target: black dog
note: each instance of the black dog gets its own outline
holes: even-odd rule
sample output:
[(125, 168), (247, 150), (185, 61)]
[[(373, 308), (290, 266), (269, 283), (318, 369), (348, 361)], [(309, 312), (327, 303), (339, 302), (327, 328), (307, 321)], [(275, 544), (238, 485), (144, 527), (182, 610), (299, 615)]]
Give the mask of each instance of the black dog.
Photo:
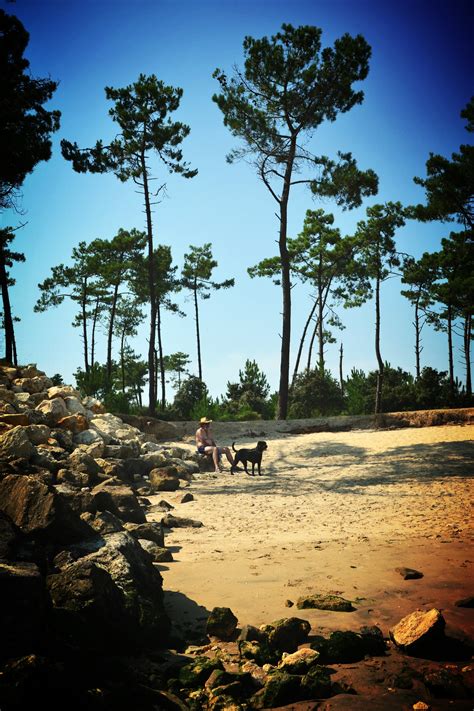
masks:
[(250, 475), (250, 473), (247, 468), (247, 462), (252, 462), (252, 474), (253, 476), (256, 463), (258, 467), (258, 475), (261, 475), (261, 463), (263, 451), (267, 449), (267, 445), (265, 441), (258, 441), (256, 447), (251, 449), (243, 448), (237, 451), (234, 446), (235, 442), (232, 443), (232, 448), (235, 453), (234, 463), (234, 467), (240, 462), (241, 462), (246, 473)]

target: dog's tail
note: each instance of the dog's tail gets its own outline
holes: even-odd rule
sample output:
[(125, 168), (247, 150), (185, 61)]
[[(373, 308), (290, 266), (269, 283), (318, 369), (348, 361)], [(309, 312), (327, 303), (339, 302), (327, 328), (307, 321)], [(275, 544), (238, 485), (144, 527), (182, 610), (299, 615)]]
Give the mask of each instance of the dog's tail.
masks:
[(236, 450), (234, 446), (235, 444), (235, 440), (232, 444), (232, 448), (234, 452), (236, 452), (239, 450)]

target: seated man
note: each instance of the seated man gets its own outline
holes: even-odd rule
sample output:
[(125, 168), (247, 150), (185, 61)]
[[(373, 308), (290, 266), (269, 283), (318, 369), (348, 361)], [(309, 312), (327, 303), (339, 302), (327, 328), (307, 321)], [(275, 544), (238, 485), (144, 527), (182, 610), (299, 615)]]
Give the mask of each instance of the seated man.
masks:
[(212, 420), (208, 420), (205, 416), (200, 419), (200, 426), (196, 432), (196, 444), (198, 453), (203, 454), (211, 454), (215, 468), (215, 472), (219, 473), (223, 470), (220, 465), (220, 458), (223, 452), (231, 465), (231, 469), (230, 473), (233, 474), (234, 460), (230, 450), (228, 447), (218, 447), (213, 439), (210, 427)]

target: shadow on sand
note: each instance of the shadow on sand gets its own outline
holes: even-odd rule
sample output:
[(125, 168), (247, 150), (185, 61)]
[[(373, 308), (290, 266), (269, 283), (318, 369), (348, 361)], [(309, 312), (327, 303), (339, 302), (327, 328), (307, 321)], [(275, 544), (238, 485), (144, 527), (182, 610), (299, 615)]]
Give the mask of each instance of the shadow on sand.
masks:
[[(457, 477), (466, 478), (474, 475), (474, 442), (466, 440), (394, 447), (379, 453), (372, 453), (364, 448), (328, 441), (323, 441), (309, 447), (295, 447), (294, 453), (273, 452), (279, 458), (271, 464), (262, 464), (262, 477), (252, 477), (252, 490), (248, 491), (248, 475), (241, 473), (234, 476), (232, 488), (221, 486), (218, 479), (207, 491), (207, 495), (220, 494), (250, 493), (254, 496), (269, 493), (292, 497), (321, 492), (363, 494), (371, 487), (382, 485), (386, 486), (407, 482), (430, 482)], [(296, 471), (300, 475), (296, 484), (294, 475)]]

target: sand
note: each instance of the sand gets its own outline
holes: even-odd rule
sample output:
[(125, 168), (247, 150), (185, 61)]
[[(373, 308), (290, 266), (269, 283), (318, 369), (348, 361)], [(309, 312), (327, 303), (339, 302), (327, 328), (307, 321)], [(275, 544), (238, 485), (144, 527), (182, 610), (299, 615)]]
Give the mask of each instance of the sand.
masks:
[[(274, 431), (265, 433), (268, 447), (263, 460), (263, 477), (250, 477), (244, 473), (202, 474), (187, 487), (195, 500), (180, 505), (183, 491), (151, 497), (152, 504), (164, 498), (175, 506), (173, 514), (203, 521), (203, 528), (176, 528), (166, 534), (166, 545), (172, 549), (174, 562), (159, 566), (164, 579), (165, 603), (177, 633), (188, 639), (197, 634), (210, 610), (216, 606), (229, 606), (242, 624), (260, 625), (292, 614), (310, 620), (313, 634), (338, 629), (359, 629), (360, 625), (377, 624), (386, 635), (389, 628), (414, 609), (440, 608), (449, 626), (474, 636), (474, 610), (453, 606), (456, 600), (474, 594), (473, 499), (474, 446), (472, 425), (291, 435), (278, 433), (276, 424)], [(349, 613), (290, 608), (300, 596), (312, 593), (336, 593), (352, 601), (357, 611)], [(423, 572), (420, 580), (405, 580), (394, 570), (401, 565)], [(240, 439), (236, 446), (254, 445), (256, 440)], [(175, 443), (194, 451), (192, 441)], [(156, 513), (148, 516), (152, 520), (161, 517)]]

